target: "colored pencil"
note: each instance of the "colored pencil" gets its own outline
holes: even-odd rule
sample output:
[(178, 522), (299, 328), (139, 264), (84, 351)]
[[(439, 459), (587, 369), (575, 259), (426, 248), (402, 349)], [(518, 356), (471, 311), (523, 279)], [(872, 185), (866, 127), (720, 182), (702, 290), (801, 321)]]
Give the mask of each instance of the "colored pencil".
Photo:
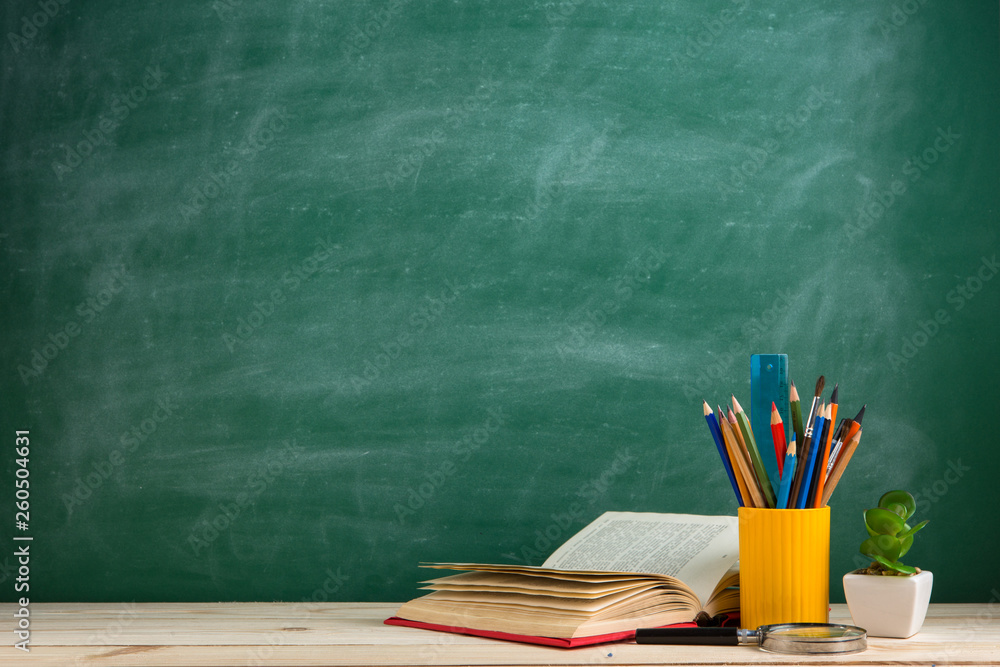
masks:
[(838, 441), (832, 449), (828, 466), (827, 475), (829, 476), (842, 450), (843, 444), (850, 441), (860, 429), (866, 405), (861, 408), (861, 409), (856, 417), (852, 420), (845, 420), (845, 432), (841, 433)]
[[(737, 479), (738, 483), (742, 480), (741, 492), (746, 506), (760, 508), (765, 507), (765, 502), (754, 477), (752, 469), (749, 464), (748, 456), (740, 448), (739, 443), (728, 420), (723, 416), (720, 420), (720, 429), (730, 454), (731, 461), (735, 462), (734, 471), (739, 470), (739, 475)], [(720, 408), (719, 413), (724, 414)]]
[(801, 486), (806, 473), (805, 466), (808, 460), (813, 441), (812, 435), (815, 422), (816, 413), (825, 383), (825, 377), (821, 375), (816, 384), (815, 393), (809, 413), (808, 420), (804, 425), (804, 432), (799, 447), (796, 475), (792, 482), (791, 501), (792, 507), (797, 507), (796, 503), (800, 496)]
[(732, 402), (736, 417), (758, 481), (768, 507), (774, 509), (776, 500), (773, 489), (754, 437), (748, 418), (736, 398), (732, 395)]
[(732, 428), (737, 441), (743, 450), (747, 450), (745, 439), (739, 427), (738, 421), (734, 412), (731, 407), (727, 406), (726, 410), (727, 412), (727, 418)]
[(766, 499), (763, 495), (752, 461), (751, 457), (737, 419), (735, 414), (732, 409), (727, 406), (728, 414), (728, 420), (732, 436), (741, 456), (741, 460), (745, 463), (744, 470), (744, 477), (748, 490), (755, 489), (765, 503), (757, 507), (766, 507)]
[(744, 505), (740, 491), (728, 456), (719, 425), (714, 414), (707, 401), (703, 401), (704, 405), (703, 409), (705, 418), (711, 432), (728, 477), (730, 481), (739, 506), (743, 507)]
[(787, 509), (792, 478), (794, 475), (796, 460), (796, 445), (795, 434), (793, 432), (791, 441), (786, 451), (783, 466), (784, 472), (781, 477), (780, 482), (776, 508), (779, 509)]
[[(815, 440), (809, 447), (809, 451), (802, 456), (807, 456), (806, 464), (803, 471), (802, 481), (799, 489), (799, 493), (796, 495), (795, 508), (802, 509), (806, 509), (808, 505), (812, 505), (807, 500), (816, 463), (817, 455), (819, 451), (818, 440)], [(815, 417), (812, 432), (816, 434), (817, 439), (822, 432), (824, 427), (825, 421), (824, 417), (820, 414)], [(808, 441), (810, 436), (806, 436)]]
[(848, 464), (857, 448), (863, 430), (858, 430), (848, 444), (844, 446), (842, 454), (838, 459), (832, 472), (827, 482), (821, 502), (821, 506), (827, 505)]
[(804, 493), (805, 503), (804, 508), (812, 508), (816, 481), (816, 467), (819, 461), (819, 455), (822, 451), (823, 442), (825, 435), (826, 421), (825, 423), (826, 411), (826, 404), (822, 401), (817, 411), (817, 416), (824, 418), (822, 429), (814, 431), (811, 435), (809, 456), (808, 460), (813, 463), (812, 468), (812, 475), (808, 476), (808, 482), (807, 487), (800, 490)]
[(798, 443), (802, 443), (804, 438), (802, 414), (801, 413), (801, 403), (799, 395), (793, 381), (792, 380), (790, 392), (790, 411), (792, 423), (792, 428)]
[(784, 426), (780, 414), (777, 409), (776, 404), (772, 402), (771, 420), (770, 422), (771, 426), (772, 438), (775, 451), (777, 465), (780, 479), (783, 474), (784, 466), (784, 459), (786, 455), (786, 444)]
[(743, 461), (747, 464), (747, 469), (749, 472), (749, 478), (745, 475), (744, 479), (748, 486), (754, 485), (759, 491), (760, 487), (756, 480), (756, 476), (744, 438), (737, 421), (735, 414), (731, 408), (727, 405), (727, 419), (731, 429), (732, 436)]
[(820, 438), (816, 442), (818, 455), (809, 494), (806, 506), (816, 508), (822, 496), (822, 491), (826, 478), (826, 470), (834, 428), (835, 410), (833, 402), (826, 405), (824, 418), (825, 418), (824, 430)]
[(743, 466), (741, 466), (741, 456), (731, 428), (725, 428), (728, 424), (725, 415), (719, 407), (716, 413), (716, 422), (719, 426), (720, 430), (733, 471), (744, 506), (749, 507), (754, 507), (743, 473)]

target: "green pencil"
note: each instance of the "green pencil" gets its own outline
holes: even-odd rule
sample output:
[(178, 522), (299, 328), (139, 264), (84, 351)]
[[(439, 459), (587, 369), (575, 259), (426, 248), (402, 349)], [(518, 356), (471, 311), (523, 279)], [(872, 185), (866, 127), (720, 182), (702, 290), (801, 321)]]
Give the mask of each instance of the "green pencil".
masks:
[(790, 394), (790, 407), (793, 430), (796, 436), (796, 441), (801, 445), (804, 441), (804, 433), (801, 409), (801, 403), (797, 390), (792, 380)]
[(745, 413), (736, 398), (732, 396), (733, 409), (753, 464), (755, 472), (768, 507), (776, 508), (776, 498), (759, 452), (748, 420)]

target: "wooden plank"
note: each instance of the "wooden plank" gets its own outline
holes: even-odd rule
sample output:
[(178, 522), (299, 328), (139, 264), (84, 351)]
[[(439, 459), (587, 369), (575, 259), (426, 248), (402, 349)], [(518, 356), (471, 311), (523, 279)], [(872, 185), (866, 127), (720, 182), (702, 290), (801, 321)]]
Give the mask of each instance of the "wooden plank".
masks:
[[(38, 603), (31, 606), (32, 650), (27, 654), (8, 644), (0, 648), (0, 664), (52, 666), (79, 665), (291, 665), (295, 666), (406, 665), (685, 665), (728, 664), (733, 665), (798, 664), (879, 665), (996, 664), (1000, 657), (1000, 610), (987, 605), (932, 605), (922, 632), (908, 640), (870, 638), (867, 652), (850, 656), (830, 657), (780, 656), (745, 647), (687, 647), (641, 646), (623, 643), (569, 650), (533, 646), (383, 625), (381, 621), (395, 611), (397, 604), (329, 603), (308, 606), (276, 603), (169, 604), (76, 604)], [(851, 622), (845, 605), (832, 605), (831, 621)], [(14, 605), (0, 605), (0, 615), (10, 618)]]

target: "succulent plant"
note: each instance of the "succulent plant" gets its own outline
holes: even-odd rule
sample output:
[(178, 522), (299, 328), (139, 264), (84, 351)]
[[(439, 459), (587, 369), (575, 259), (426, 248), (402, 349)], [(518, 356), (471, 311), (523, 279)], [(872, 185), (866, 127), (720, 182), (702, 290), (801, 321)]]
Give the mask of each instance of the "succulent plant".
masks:
[(896, 490), (885, 493), (880, 499), (876, 508), (865, 510), (864, 515), (865, 524), (869, 537), (860, 545), (860, 552), (874, 559), (872, 565), (863, 573), (900, 576), (917, 574), (918, 569), (899, 562), (899, 558), (906, 554), (912, 546), (914, 534), (928, 524), (926, 520), (912, 527), (907, 522), (916, 510), (916, 502), (912, 495), (906, 491)]

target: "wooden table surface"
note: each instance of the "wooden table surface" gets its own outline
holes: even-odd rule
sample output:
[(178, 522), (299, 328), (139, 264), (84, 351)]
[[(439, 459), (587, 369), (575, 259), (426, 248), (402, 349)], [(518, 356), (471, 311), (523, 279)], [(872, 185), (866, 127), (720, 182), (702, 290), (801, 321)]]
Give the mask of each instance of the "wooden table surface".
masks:
[[(7, 631), (0, 652), (0, 665), (76, 666), (161, 665), (193, 666), (212, 665), (596, 665), (829, 664), (862, 665), (1000, 665), (1000, 604), (933, 604), (921, 632), (908, 640), (870, 638), (867, 651), (847, 656), (784, 656), (749, 647), (675, 647), (621, 643), (567, 650), (382, 625), (399, 605), (394, 603), (339, 603), (307, 604), (283, 603), (129, 604), (35, 603), (30, 606), (30, 653), (14, 648), (14, 633)], [(845, 605), (832, 605), (831, 622), (851, 622)], [(0, 614), (10, 628), (15, 605), (2, 604)]]

